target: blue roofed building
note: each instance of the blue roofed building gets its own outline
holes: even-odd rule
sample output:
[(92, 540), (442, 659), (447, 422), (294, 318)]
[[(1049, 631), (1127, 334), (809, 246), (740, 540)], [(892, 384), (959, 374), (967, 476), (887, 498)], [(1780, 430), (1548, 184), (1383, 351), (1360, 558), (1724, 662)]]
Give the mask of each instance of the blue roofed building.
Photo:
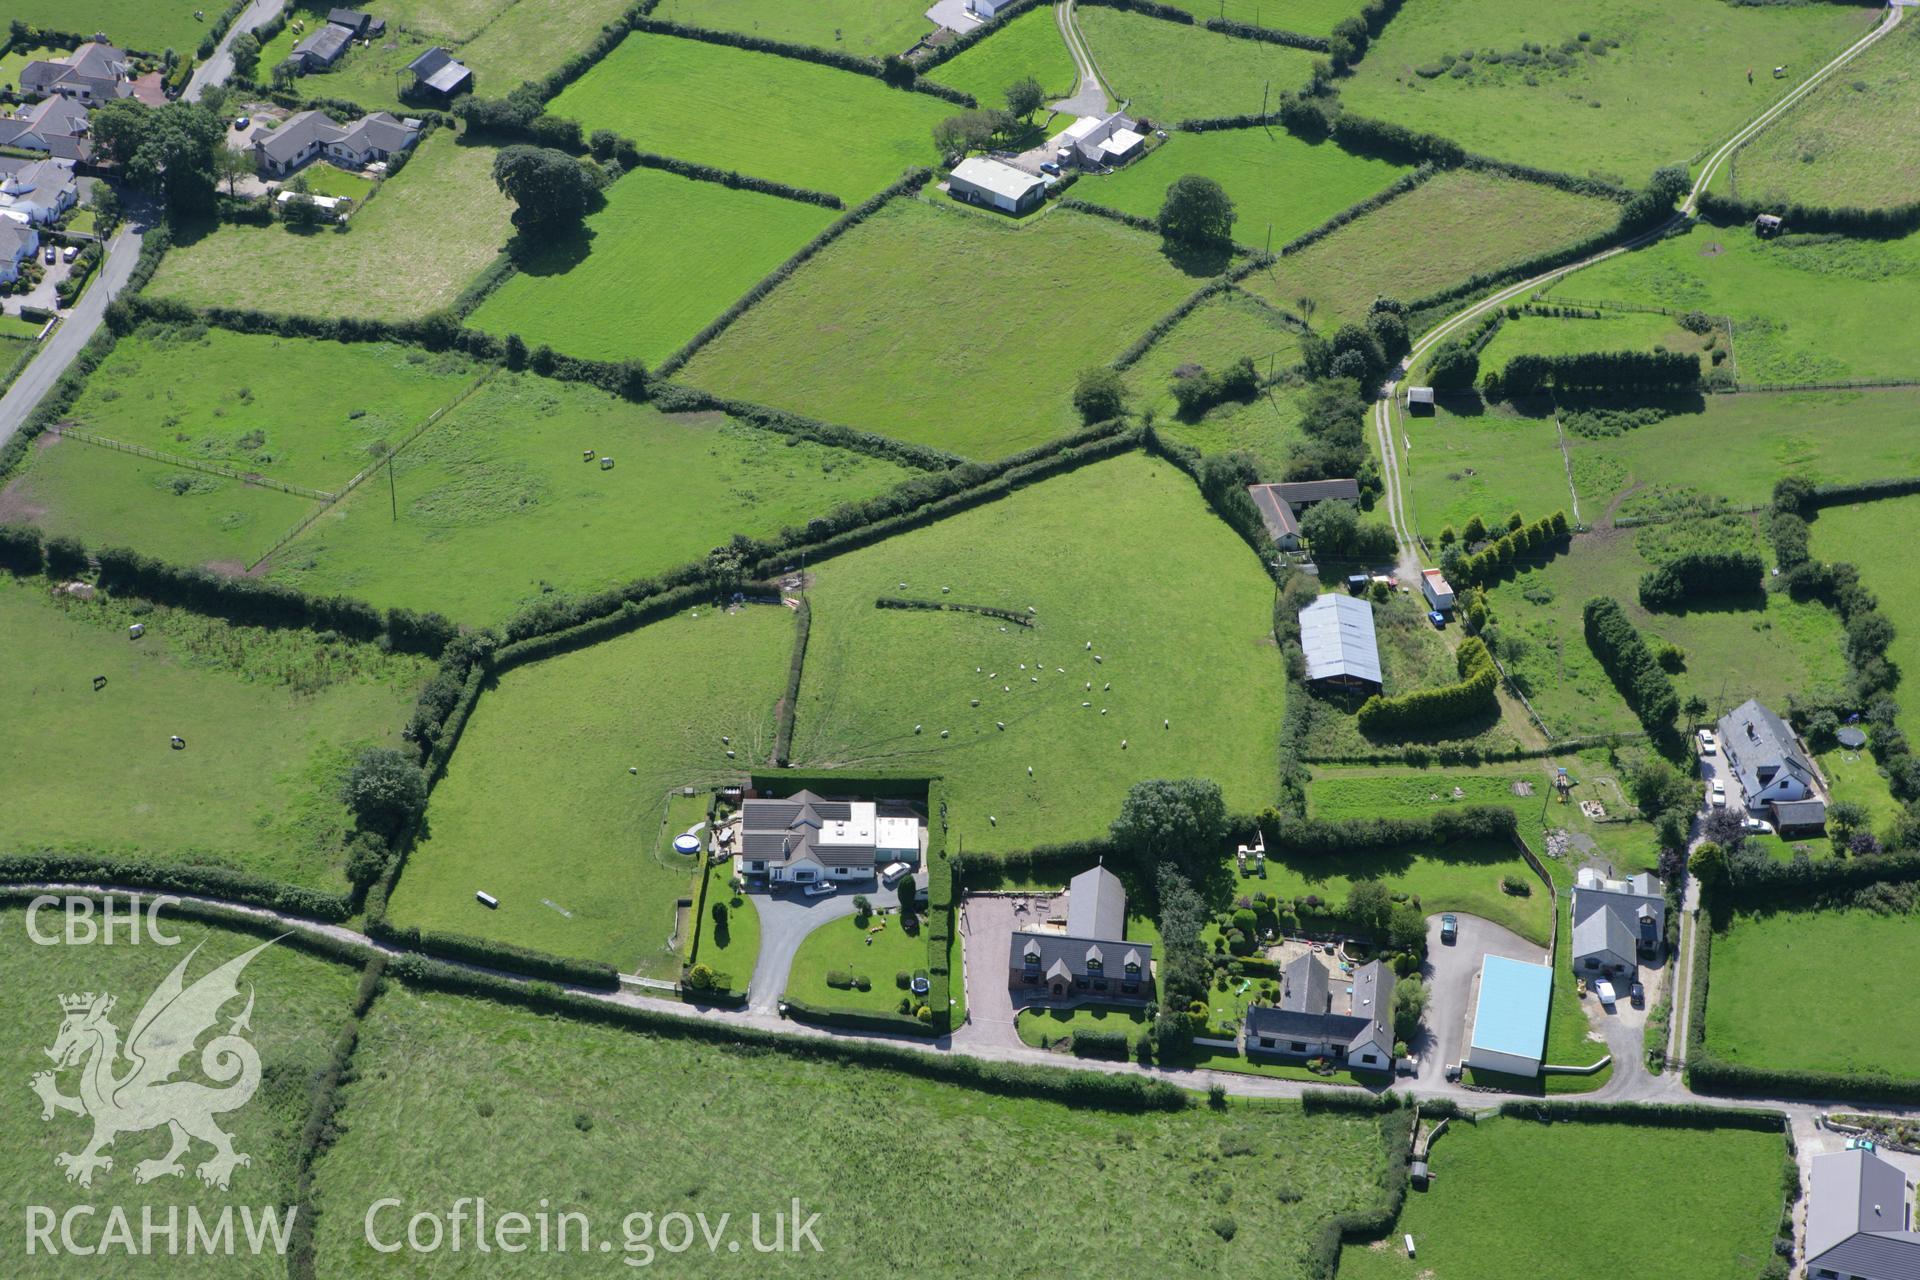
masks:
[(1465, 1066), (1477, 1069), (1530, 1077), (1538, 1074), (1543, 1060), (1552, 978), (1550, 967), (1490, 954), (1484, 961)]

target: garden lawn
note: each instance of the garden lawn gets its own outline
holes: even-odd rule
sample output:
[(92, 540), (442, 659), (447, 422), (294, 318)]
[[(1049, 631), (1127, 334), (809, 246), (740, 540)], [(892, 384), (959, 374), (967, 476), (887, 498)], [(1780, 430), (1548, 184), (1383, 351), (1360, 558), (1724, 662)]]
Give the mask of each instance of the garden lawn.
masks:
[[(1920, 960), (1920, 932), (1913, 918), (1854, 909), (1740, 914), (1725, 932), (1713, 935), (1706, 1035), (1709, 1048), (1724, 1059), (1747, 1067), (1784, 1071), (1875, 1072), (1911, 1079), (1920, 1053), (1920, 1021), (1911, 1016), (1913, 993), (1905, 977)], [(1783, 1007), (1794, 1010), (1792, 1018), (1781, 1017)]]
[[(1348, 110), (1456, 140), (1470, 152), (1640, 187), (1658, 165), (1687, 164), (1729, 136), (1866, 32), (1877, 16), (1864, 9), (1833, 5), (1743, 7), (1716, 0), (1572, 0), (1548, 11), (1516, 0), (1421, 0), (1398, 13), (1339, 91)], [(1789, 73), (1776, 81), (1769, 70), (1783, 64)], [(1455, 61), (1467, 49), (1476, 55), (1464, 65)], [(1471, 68), (1457, 75), (1447, 63)]]
[[(212, 23), (219, 10), (208, 8), (199, 0), (9, 0), (0, 16), (5, 22), (22, 21), (31, 27), (87, 37), (102, 32), (117, 46), (158, 57), (171, 47), (184, 57), (194, 55), (201, 40), (211, 32)], [(205, 20), (195, 20), (196, 10), (205, 10)]]
[(1448, 170), (1249, 279), (1246, 287), (1289, 309), (1303, 296), (1316, 302), (1315, 323), (1329, 331), (1341, 321), (1360, 318), (1374, 298), (1382, 294), (1410, 303), (1484, 272), (1495, 271), (1607, 230), (1616, 224), (1620, 208), (1609, 200), (1570, 194), (1559, 189), (1474, 170)]
[(1106, 363), (1201, 284), (1172, 265), (1155, 239), (1103, 218), (1063, 211), (1018, 228), (990, 216), (899, 200), (833, 244), (734, 323), (684, 367), (682, 380), (698, 387), (982, 459), (997, 458), (1062, 435), (1079, 424), (1070, 402), (1074, 377), (1081, 369)]
[(1390, 774), (1316, 770), (1308, 791), (1310, 817), (1331, 821), (1371, 818), (1423, 818), (1442, 808), (1481, 805), (1521, 808), (1521, 799), (1513, 791), (1517, 783), (1530, 782), (1537, 797), (1548, 790), (1531, 770), (1509, 765), (1507, 773), (1464, 773), (1451, 770)]
[(1883, 834), (1903, 807), (1891, 795), (1889, 782), (1868, 749), (1855, 750), (1837, 746), (1832, 749), (1815, 755), (1815, 762), (1829, 783), (1832, 801), (1860, 803), (1867, 808), (1870, 828)]
[[(549, 104), (550, 114), (577, 119), (588, 130), (607, 128), (635, 140), (642, 149), (809, 189), (833, 192), (853, 205), (884, 188), (911, 167), (936, 160), (930, 129), (959, 108), (933, 96), (888, 88), (876, 78), (780, 56), (660, 35), (634, 34)], [(805, 120), (805, 127), (782, 127), (781, 123)], [(740, 96), (746, 85), (753, 86), (750, 101)]]
[[(1114, 1256), (1132, 1258), (1145, 1275), (1304, 1270), (1307, 1243), (1328, 1217), (1376, 1202), (1383, 1159), (1375, 1118), (1304, 1114), (1296, 1104), (1124, 1115), (972, 1090), (849, 1063), (567, 1022), (497, 1005), (415, 993), (396, 984), (376, 1005), (362, 1033), (341, 1116), (343, 1135), (316, 1163), (319, 1273), (376, 1277), (414, 1273), (418, 1255), (375, 1253), (361, 1219), (377, 1197), (402, 1197), (399, 1231), (413, 1206), (450, 1204), (456, 1195), (588, 1214), (595, 1236), (622, 1249), (620, 1218), (636, 1205), (706, 1210), (711, 1225), (732, 1205), (731, 1235), (746, 1236), (748, 1206), (760, 1206), (764, 1240), (776, 1208), (817, 1213), (823, 1265), (834, 1274), (945, 1273), (961, 1258), (986, 1275), (1018, 1274), (1044, 1249), (1050, 1275), (1110, 1276)], [(938, 1210), (915, 1214), (905, 1231), (899, 1205), (872, 1192), (876, 1185), (918, 1185), (941, 1197)], [(514, 1271), (542, 1278), (608, 1268), (554, 1252), (528, 1252)], [(738, 1272), (723, 1249), (677, 1256), (676, 1270), (705, 1276)], [(893, 1134), (856, 1134), (847, 1127), (882, 1101)], [(1092, 1253), (1057, 1248), (1084, 1232), (1102, 1244)], [(403, 1140), (420, 1131), (435, 1135), (431, 1144)], [(1055, 1190), (1035, 1199), (1035, 1179)]]
[[(1850, 562), (1859, 568), (1862, 582), (1877, 595), (1880, 609), (1895, 626), (1895, 637), (1886, 654), (1898, 670), (1920, 681), (1920, 601), (1909, 586), (1908, 568), (1920, 530), (1920, 497), (1909, 496), (1821, 509), (1813, 524), (1813, 554), (1826, 561)], [(1920, 692), (1903, 682), (1897, 694), (1901, 709), (1899, 724), (1909, 735), (1920, 730)]]
[(511, 276), (468, 318), (469, 325), (497, 334), (518, 333), (531, 346), (548, 345), (565, 354), (604, 361), (640, 360), (655, 366), (835, 219), (833, 210), (642, 168), (625, 175), (607, 193), (607, 203), (574, 234), (542, 238)]
[(1471, 516), (1478, 514), (1490, 525), (1501, 525), (1517, 509), (1528, 522), (1562, 511), (1591, 519), (1598, 515), (1575, 502), (1555, 422), (1544, 403), (1525, 414), (1505, 405), (1484, 405), (1477, 396), (1449, 397), (1430, 414), (1410, 415), (1396, 405), (1396, 420), (1404, 442), (1403, 471), (1407, 478), (1407, 507), (1416, 529), (1432, 544), (1447, 525), (1459, 531)]
[[(1417, 895), (1422, 913), (1458, 911), (1488, 919), (1544, 947), (1549, 935), (1552, 908), (1544, 886), (1509, 841), (1471, 840), (1447, 844), (1349, 850), (1324, 858), (1268, 851), (1265, 875), (1235, 876), (1234, 898), (1262, 891), (1283, 901), (1316, 894), (1324, 907), (1303, 912), (1305, 920), (1323, 920), (1343, 913), (1352, 882), (1367, 879), (1381, 880), (1393, 891)], [(1507, 894), (1500, 883), (1507, 876), (1518, 876), (1530, 887), (1527, 895)]]
[[(1172, 391), (1176, 371), (1193, 365), (1219, 373), (1242, 357), (1252, 358), (1260, 378), (1285, 371), (1299, 360), (1298, 334), (1288, 318), (1261, 299), (1236, 289), (1210, 298), (1188, 314), (1125, 372), (1136, 409), (1153, 409), (1160, 417), (1155, 426), (1177, 432), (1184, 427), (1192, 427), (1197, 438), (1202, 423), (1181, 421)], [(1224, 418), (1248, 405), (1230, 402), (1217, 407), (1216, 412)], [(1283, 411), (1277, 404), (1268, 406), (1277, 414)], [(1287, 394), (1283, 386), (1274, 400)], [(1196, 442), (1194, 438), (1181, 434), (1180, 439)], [(1255, 400), (1267, 399), (1264, 391)]]
[[(7, 708), (8, 731), (0, 745), (10, 801), (0, 808), (0, 852), (50, 850), (165, 863), (227, 866), (303, 886), (344, 893), (342, 849), (352, 821), (336, 792), (361, 746), (400, 746), (399, 733), (431, 664), (364, 645), (321, 641), (308, 631), (237, 627), (196, 615), (102, 597), (94, 602), (49, 596), (45, 580), (0, 578), (0, 650), (17, 658), (0, 665), (0, 704)], [(145, 636), (130, 641), (127, 628), (134, 621), (145, 623)], [(184, 750), (169, 749), (173, 734), (186, 740)]]
[(511, 233), (511, 205), (491, 181), (492, 148), (460, 145), (448, 129), (425, 140), (403, 171), (382, 183), (379, 194), (351, 217), (349, 232), (294, 233), (278, 223), (264, 227), (225, 225), (197, 239), (183, 237), (166, 256), (150, 287), (154, 295), (202, 306), (228, 306), (330, 317), (350, 316), (387, 320), (412, 319), (452, 304), (472, 278), (490, 262)]
[[(725, 977), (728, 988), (737, 991), (745, 990), (757, 960), (760, 942), (760, 930), (757, 910), (751, 898), (732, 889), (733, 861), (729, 858), (709, 866), (706, 905), (696, 923), (700, 943), (694, 962), (706, 965)], [(716, 902), (728, 907), (728, 924), (724, 930), (716, 930), (711, 912)], [(667, 838), (674, 834), (669, 824)]]
[(478, 368), (462, 356), (384, 343), (343, 343), (242, 333), (195, 325), (148, 327), (121, 340), (89, 380), (66, 418), (88, 432), (187, 459), (222, 465), (304, 487), (332, 492), (391, 449), (435, 411), (459, 396), (475, 379)]
[[(1003, 107), (1006, 87), (1030, 75), (1039, 81), (1050, 100), (1073, 96), (1078, 86), (1077, 68), (1058, 30), (1053, 5), (1040, 5), (1018, 16), (953, 59), (934, 68), (927, 78), (973, 95), (983, 108)], [(1071, 122), (1071, 118), (1058, 121), (1061, 126)]]
[[(89, 1220), (107, 1230), (107, 1201), (124, 1212), (138, 1242), (144, 1210), (161, 1229), (176, 1215), (182, 1233), (178, 1250), (161, 1264), (166, 1274), (193, 1278), (266, 1277), (284, 1274), (285, 1260), (270, 1248), (255, 1258), (246, 1254), (243, 1214), (285, 1229), (294, 1197), (301, 1137), (308, 1118), (310, 1084), (331, 1060), (334, 1038), (349, 1018), (358, 972), (280, 943), (268, 946), (243, 969), (239, 996), (223, 1005), (222, 1030), (254, 1000), (245, 1037), (260, 1059), (260, 1084), (249, 1100), (215, 1120), (250, 1163), (233, 1170), (228, 1190), (203, 1184), (198, 1169), (214, 1149), (197, 1138), (181, 1159), (181, 1173), (140, 1183), (135, 1172), (143, 1161), (160, 1161), (170, 1149), (166, 1125), (122, 1131), (107, 1150), (113, 1167), (96, 1171), (90, 1191), (69, 1183), (54, 1158), (84, 1150), (93, 1125), (87, 1117), (60, 1112), (43, 1122), (40, 1103), (26, 1091), (29, 1078), (46, 1070), (63, 1014), (56, 997), (87, 992), (109, 993), (118, 1001), (108, 1018), (124, 1036), (148, 997), (184, 962), (188, 985), (268, 939), (160, 911), (157, 923), (182, 946), (129, 945), (123, 929), (115, 946), (29, 945), (24, 908), (11, 904), (1, 911), (0, 980), (19, 995), (0, 1008), (0, 1061), (21, 1096), (0, 1117), (6, 1213), (25, 1222), (29, 1206), (44, 1207), (56, 1220), (79, 1208), (74, 1227)], [(42, 1247), (30, 1258), (23, 1240), (13, 1276), (80, 1277), (99, 1273), (98, 1258)], [(214, 1229), (231, 1211), (237, 1252), (224, 1256), (185, 1248), (190, 1213)], [(219, 1098), (223, 1090), (201, 1067), (201, 1054), (188, 1051), (179, 1078), (198, 1082)], [(55, 1084), (67, 1096), (78, 1095), (82, 1067), (58, 1070)], [(35, 929), (59, 934), (58, 910), (38, 913)], [(122, 897), (113, 906), (124, 913), (129, 900)]]
[(1353, 0), (1169, 0), (1173, 6), (1191, 12), (1202, 22), (1219, 17), (1246, 24), (1313, 35), (1329, 35), (1338, 23), (1347, 18), (1360, 16), (1361, 6)]
[[(1490, 1117), (1475, 1125), (1452, 1124), (1433, 1148), (1434, 1183), (1427, 1191), (1409, 1193), (1396, 1223), (1379, 1242), (1347, 1244), (1339, 1254), (1340, 1280), (1582, 1280), (1643, 1274), (1655, 1254), (1659, 1273), (1697, 1280), (1745, 1280), (1767, 1263), (1782, 1206), (1781, 1170), (1787, 1154), (1778, 1133), (1645, 1127), (1610, 1123), (1543, 1123)], [(1565, 1199), (1540, 1192), (1549, 1186), (1633, 1187), (1635, 1229), (1626, 1231), (1608, 1214), (1570, 1211)], [(1416, 1240), (1417, 1258), (1408, 1258), (1400, 1241), (1404, 1234)]]
[[(1187, 475), (1138, 452), (1082, 468), (933, 525), (815, 566), (810, 637), (792, 754), (796, 765), (926, 770), (946, 777), (950, 846), (977, 855), (1103, 835), (1134, 781), (1204, 776), (1220, 783), (1229, 812), (1252, 812), (1272, 801), (1283, 693), (1280, 657), (1271, 637), (1272, 585), (1245, 544), (1211, 513)], [(1031, 630), (966, 612), (875, 609), (880, 595), (1037, 610)]]
[[(1772, 385), (1864, 379), (1920, 378), (1920, 334), (1910, 327), (1885, 325), (1883, 318), (1908, 305), (1920, 285), (1920, 233), (1893, 240), (1864, 240), (1788, 235), (1762, 242), (1745, 226), (1719, 227), (1699, 223), (1689, 231), (1566, 277), (1545, 300), (1552, 302), (1603, 299), (1727, 315), (1732, 318), (1738, 377), (1743, 384)], [(1747, 9), (1728, 6), (1728, 12), (1803, 13), (1829, 10), (1828, 6)]]
[[(896, 974), (927, 970), (929, 951), (926, 933), (917, 930), (911, 934), (902, 929), (897, 910), (865, 917), (847, 917), (828, 921), (809, 933), (796, 952), (784, 995), (814, 1006), (898, 1014), (900, 1002), (909, 993), (896, 983)], [(871, 984), (868, 990), (832, 987), (827, 981), (828, 972), (846, 972)], [(893, 897), (890, 891), (876, 891), (875, 898)]]
[(1650, 614), (1637, 603), (1637, 582), (1654, 564), (1641, 553), (1633, 530), (1576, 536), (1569, 551), (1492, 588), (1490, 605), (1502, 631), (1501, 651), (1510, 675), (1557, 738), (1636, 730), (1641, 726), (1586, 643), (1582, 613), (1586, 600), (1600, 595), (1615, 597), (1648, 642), (1667, 641), (1685, 650), (1686, 667), (1672, 678), (1682, 702), (1695, 693), (1720, 710), (1754, 696), (1772, 705), (1785, 705), (1790, 694), (1797, 699), (1841, 698), (1846, 678), (1841, 627), (1833, 613), (1819, 603), (1795, 601), (1781, 591), (1703, 600), (1691, 612)]
[(358, 204), (364, 202), (377, 185), (374, 181), (329, 163), (314, 163), (301, 170), (299, 176), (304, 177), (308, 188), (313, 194), (347, 198)]
[[(436, 609), (462, 621), (490, 625), (553, 591), (588, 594), (698, 559), (736, 533), (764, 536), (883, 491), (913, 474), (891, 463), (731, 421), (716, 413), (665, 415), (582, 384), (556, 382), (528, 374), (500, 373), (397, 456), (388, 475), (377, 476), (336, 505), (270, 560), (269, 577), (317, 594), (343, 593), (381, 605)], [(615, 462), (610, 470), (582, 458), (588, 449)]]
[(1185, 174), (1200, 174), (1218, 182), (1235, 204), (1234, 238), (1245, 246), (1277, 249), (1347, 208), (1365, 200), (1409, 171), (1389, 161), (1347, 153), (1330, 141), (1308, 143), (1278, 128), (1231, 130), (1175, 135), (1144, 159), (1109, 176), (1081, 179), (1072, 197), (1148, 218), (1157, 217), (1169, 185)]
[[(794, 615), (776, 606), (750, 606), (733, 615), (705, 607), (581, 650), (509, 671), (481, 698), (428, 808), (429, 834), (411, 854), (389, 906), (394, 923), (469, 934), (556, 953), (599, 959), (647, 976), (676, 977), (683, 946), (675, 945), (676, 899), (689, 895), (696, 867), (658, 841), (670, 790), (733, 784), (772, 752), (773, 713), (792, 649)], [(480, 888), (500, 898), (498, 910), (488, 910), (473, 899)], [(721, 737), (731, 737), (737, 758), (730, 760)]]
[(1920, 185), (1920, 143), (1908, 131), (1879, 128), (1886, 120), (1911, 119), (1920, 111), (1920, 26), (1905, 22), (1856, 58), (1737, 152), (1730, 175), (1740, 198), (1824, 206), (1877, 207), (1910, 203)]
[(0, 56), (0, 88), (11, 89), (17, 87), (20, 74), (28, 63), (38, 60), (48, 60), (66, 56), (67, 51), (49, 47), (16, 48)]
[[(1680, 411), (1658, 422), (1610, 438), (1592, 439), (1567, 435), (1584, 517), (1593, 522), (1612, 510), (1616, 495), (1647, 485), (1679, 485), (1724, 497), (1740, 508), (1765, 508), (1776, 480), (1790, 473), (1803, 476), (1817, 484), (1857, 481), (1893, 475), (1920, 474), (1920, 443), (1907, 428), (1920, 412), (1920, 392), (1910, 387), (1854, 391), (1714, 395), (1674, 405)], [(1740, 440), (1739, 449), (1717, 447), (1727, 440)]]
[(1255, 114), (1277, 108), (1281, 93), (1298, 91), (1308, 82), (1316, 53), (1288, 46), (1235, 37), (1126, 10), (1089, 6), (1075, 10), (1075, 18), (1101, 74), (1113, 93), (1130, 102), (1129, 111), (1159, 126), (1186, 120)]
[(1558, 317), (1528, 314), (1506, 320), (1479, 354), (1481, 370), (1501, 370), (1517, 355), (1557, 356), (1626, 351), (1650, 352), (1657, 348), (1676, 353), (1699, 355), (1703, 375), (1712, 369), (1712, 350), (1725, 347), (1724, 335), (1714, 331), (1702, 336), (1683, 329), (1674, 317), (1652, 312), (1608, 311), (1597, 317)]
[(799, 5), (787, 0), (665, 0), (651, 13), (653, 18), (707, 29), (737, 32), (763, 39), (824, 47), (859, 56), (878, 58), (906, 52), (938, 26), (926, 16), (924, 0), (817, 0)]
[(1108, 1005), (1084, 1004), (1069, 1008), (1032, 1008), (1017, 1010), (1016, 1029), (1023, 1042), (1033, 1047), (1046, 1047), (1079, 1032), (1118, 1032), (1126, 1036), (1130, 1044), (1151, 1027), (1144, 1005)]
[(37, 524), (48, 536), (73, 537), (89, 547), (128, 547), (176, 564), (213, 566), (226, 573), (240, 573), (319, 504), (314, 500), (58, 436), (50, 432), (42, 435), (28, 451), (25, 468), (0, 486), (0, 522)]

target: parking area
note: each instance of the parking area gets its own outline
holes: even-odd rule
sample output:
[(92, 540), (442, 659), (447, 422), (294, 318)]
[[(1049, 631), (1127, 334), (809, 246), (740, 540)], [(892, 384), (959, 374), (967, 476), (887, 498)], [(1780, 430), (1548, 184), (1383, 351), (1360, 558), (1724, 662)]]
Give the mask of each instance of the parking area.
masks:
[(1418, 1061), (1417, 1079), (1423, 1084), (1441, 1085), (1447, 1064), (1458, 1062), (1464, 1054), (1480, 971), (1486, 956), (1497, 955), (1531, 963), (1550, 963), (1543, 948), (1498, 925), (1473, 915), (1457, 914), (1457, 935), (1453, 943), (1442, 942), (1442, 915), (1428, 917), (1428, 960), (1422, 971), (1429, 988), (1428, 1010), (1419, 1039), (1408, 1046)]

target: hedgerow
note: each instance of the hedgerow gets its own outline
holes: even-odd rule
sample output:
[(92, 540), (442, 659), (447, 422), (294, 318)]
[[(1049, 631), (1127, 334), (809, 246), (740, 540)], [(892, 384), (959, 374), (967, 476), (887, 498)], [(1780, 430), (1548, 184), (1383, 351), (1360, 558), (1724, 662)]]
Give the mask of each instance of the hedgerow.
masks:
[(1497, 706), (1498, 674), (1491, 655), (1480, 637), (1471, 636), (1462, 641), (1456, 654), (1459, 683), (1436, 688), (1417, 690), (1391, 697), (1375, 694), (1363, 704), (1356, 715), (1360, 728), (1371, 735), (1453, 724), (1484, 713)]
[(1679, 700), (1671, 680), (1618, 602), (1610, 597), (1594, 597), (1583, 608), (1585, 633), (1590, 649), (1649, 732), (1658, 733), (1669, 728), (1679, 712)]

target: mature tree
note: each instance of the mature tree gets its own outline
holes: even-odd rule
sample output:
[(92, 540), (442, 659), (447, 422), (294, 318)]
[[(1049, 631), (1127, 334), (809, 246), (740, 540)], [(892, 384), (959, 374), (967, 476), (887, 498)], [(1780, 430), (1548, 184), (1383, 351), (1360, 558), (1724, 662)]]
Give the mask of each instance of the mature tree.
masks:
[(1408, 977), (1396, 981), (1391, 1001), (1393, 1023), (1396, 1039), (1411, 1042), (1417, 1035), (1421, 1020), (1428, 1003), (1429, 991), (1424, 981), (1418, 977)]
[(1355, 504), (1342, 500), (1329, 500), (1316, 503), (1307, 509), (1300, 519), (1301, 534), (1316, 554), (1339, 555), (1353, 548), (1359, 540), (1359, 518)]
[(1425, 955), (1427, 932), (1425, 919), (1420, 910), (1409, 903), (1394, 904), (1388, 924), (1388, 944), (1391, 950), (1417, 956)]
[(288, 227), (315, 227), (327, 222), (334, 216), (317, 203), (313, 196), (303, 193), (296, 193), (281, 206), (281, 218)]
[(1139, 866), (1170, 863), (1199, 877), (1222, 863), (1228, 815), (1219, 785), (1209, 779), (1190, 778), (1174, 780), (1159, 779), (1135, 782), (1109, 832), (1116, 846), (1137, 856)]
[(1393, 905), (1391, 894), (1386, 885), (1378, 880), (1363, 879), (1352, 882), (1347, 895), (1346, 915), (1355, 927), (1379, 938), (1384, 936), (1390, 917)]
[(1429, 378), (1432, 385), (1438, 388), (1453, 390), (1463, 390), (1471, 387), (1478, 376), (1478, 356), (1469, 347), (1457, 340), (1449, 339), (1436, 348), (1429, 367)]
[(231, 197), (237, 195), (237, 183), (255, 173), (255, 161), (249, 153), (222, 145), (215, 153), (214, 162), (217, 179), (226, 184), (227, 194)]
[[(1364, 362), (1365, 376), (1363, 381), (1378, 380), (1387, 367), (1387, 359), (1379, 340), (1370, 329), (1356, 323), (1348, 322), (1339, 327), (1332, 338), (1333, 364), (1335, 373), (1340, 373), (1341, 356), (1351, 353), (1359, 355)], [(1343, 374), (1340, 376), (1360, 376), (1357, 374)]]
[(251, 80), (258, 68), (258, 64), (261, 53), (261, 44), (251, 31), (243, 31), (230, 43), (230, 51), (236, 76), (242, 79)]
[(1005, 99), (1009, 113), (1016, 118), (1026, 118), (1039, 109), (1045, 98), (1044, 89), (1035, 77), (1029, 75), (1008, 85), (1005, 91)]
[(341, 787), (340, 798), (354, 814), (361, 829), (391, 835), (419, 816), (425, 809), (427, 794), (426, 777), (420, 769), (398, 751), (388, 748), (367, 748), (360, 753)]
[(1162, 1001), (1153, 1032), (1158, 1051), (1185, 1044), (1204, 1023), (1204, 1015), (1196, 1018), (1189, 1011), (1196, 1007), (1204, 1009), (1214, 969), (1199, 939), (1208, 919), (1205, 902), (1172, 864), (1161, 865), (1156, 884), (1161, 911), (1160, 919), (1161, 949), (1159, 977)]
[(492, 174), (497, 187), (516, 203), (515, 224), (522, 227), (561, 228), (580, 221), (590, 208), (597, 186), (594, 175), (574, 157), (558, 150), (521, 144), (505, 147), (495, 157)]
[(995, 136), (1006, 129), (1009, 119), (1004, 112), (982, 109), (971, 109), (945, 118), (933, 127), (933, 136), (937, 148), (944, 153), (963, 154), (968, 151), (986, 147)]
[(1656, 821), (1669, 812), (1690, 812), (1700, 795), (1691, 779), (1674, 765), (1657, 756), (1649, 755), (1628, 774), (1628, 788), (1636, 805), (1648, 820)]
[(1724, 885), (1730, 877), (1726, 852), (1717, 844), (1711, 841), (1704, 841), (1695, 848), (1689, 860), (1689, 868), (1693, 876), (1701, 882), (1703, 891), (1709, 891)]
[(1216, 245), (1229, 243), (1236, 215), (1233, 203), (1218, 182), (1202, 175), (1188, 174), (1177, 179), (1168, 187), (1157, 220), (1158, 230), (1169, 240), (1190, 244)]
[(386, 840), (376, 834), (364, 831), (355, 835), (348, 843), (347, 875), (349, 882), (357, 888), (366, 888), (379, 879), (386, 869), (391, 852)]
[(1085, 370), (1079, 375), (1073, 394), (1073, 403), (1084, 421), (1090, 424), (1118, 417), (1124, 411), (1127, 394), (1125, 385), (1119, 373), (1109, 366), (1095, 366)]
[(216, 154), (225, 149), (224, 126), (215, 114), (201, 105), (177, 101), (153, 110), (129, 98), (103, 104), (92, 113), (91, 134), (96, 158), (119, 165), (132, 186), (163, 198), (170, 213), (200, 212), (212, 207), (218, 176)]

